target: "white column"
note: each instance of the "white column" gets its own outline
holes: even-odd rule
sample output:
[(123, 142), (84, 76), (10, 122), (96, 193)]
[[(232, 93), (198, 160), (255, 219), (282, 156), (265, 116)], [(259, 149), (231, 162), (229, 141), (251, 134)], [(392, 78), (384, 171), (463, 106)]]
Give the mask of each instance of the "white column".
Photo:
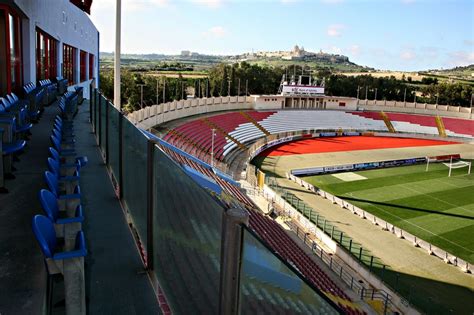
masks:
[(116, 0), (116, 32), (115, 45), (114, 68), (114, 104), (120, 111), (121, 107), (121, 86), (120, 88), (121, 76), (120, 70), (121, 64), (120, 60), (121, 50), (121, 0)]

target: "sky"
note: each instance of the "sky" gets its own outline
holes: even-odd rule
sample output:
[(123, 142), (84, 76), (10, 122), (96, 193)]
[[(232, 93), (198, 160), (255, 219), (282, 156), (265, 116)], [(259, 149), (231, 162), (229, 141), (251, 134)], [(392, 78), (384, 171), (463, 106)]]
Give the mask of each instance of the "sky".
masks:
[[(122, 53), (149, 53), (178, 54), (183, 50), (215, 55), (234, 54), (257, 51), (291, 50), (296, 44), (308, 51), (320, 51), (347, 55), (354, 63), (379, 69), (411, 71), (446, 68), (474, 63), (474, 0), (257, 0), (122, 0)], [(100, 32), (100, 51), (109, 52), (114, 51), (115, 29), (115, 0), (94, 0), (91, 17)]]

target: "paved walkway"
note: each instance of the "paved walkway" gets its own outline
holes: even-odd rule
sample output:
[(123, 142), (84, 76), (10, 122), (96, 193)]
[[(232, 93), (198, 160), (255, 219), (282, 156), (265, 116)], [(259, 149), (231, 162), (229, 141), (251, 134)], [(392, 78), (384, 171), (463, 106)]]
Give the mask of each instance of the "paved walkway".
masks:
[(451, 291), (456, 290), (459, 294), (459, 299), (471, 304), (474, 311), (474, 276), (462, 272), (457, 268), (446, 264), (441, 260), (428, 254), (423, 250), (414, 247), (409, 242), (398, 239), (395, 235), (383, 231), (378, 227), (369, 222), (351, 214), (348, 210), (343, 209), (327, 200), (308, 191), (291, 181), (286, 179), (284, 174), (293, 168), (301, 168), (319, 165), (332, 165), (383, 160), (388, 156), (392, 158), (409, 158), (415, 156), (428, 156), (464, 152), (463, 156), (472, 156), (474, 152), (471, 145), (451, 145), (435, 147), (392, 149), (330, 153), (326, 154), (299, 155), (283, 157), (270, 157), (265, 159), (261, 168), (266, 172), (272, 173), (284, 178), (278, 178), (279, 185), (288, 189), (308, 204), (313, 206), (320, 213), (335, 224), (340, 230), (349, 235), (356, 241), (360, 243), (393, 269), (401, 273), (417, 278), (421, 281), (433, 281), (431, 293), (436, 298), (443, 300), (445, 290)]
[[(82, 155), (88, 156), (89, 164), (81, 170), (81, 189), (86, 218), (83, 228), (85, 232), (89, 255), (86, 260), (86, 291), (89, 314), (160, 314), (158, 303), (148, 277), (144, 272), (137, 248), (130, 232), (120, 204), (115, 196), (113, 188), (99, 153), (89, 122), (88, 105), (86, 101), (75, 119), (76, 149)], [(20, 161), (14, 164), (18, 171), (14, 172), (16, 179), (6, 181), (9, 194), (0, 194), (0, 314), (41, 314), (44, 306), (46, 279), (42, 254), (31, 230), (31, 220), (34, 215), (43, 213), (38, 198), (39, 190), (47, 187), (44, 183), (43, 174), (47, 167), (48, 148), (50, 144), (49, 138), (52, 129), (54, 118), (58, 112), (56, 103), (46, 108), (39, 123), (32, 128), (32, 135), (24, 154), (20, 156)]]
[(88, 157), (89, 163), (81, 172), (81, 188), (86, 218), (86, 223), (83, 228), (87, 239), (89, 255), (86, 261), (86, 291), (89, 298), (88, 310), (89, 314), (159, 314), (160, 312), (157, 299), (147, 275), (144, 271), (140, 256), (125, 218), (124, 213), (116, 196), (111, 182), (98, 148), (89, 119), (88, 102), (81, 106), (75, 126), (77, 140), (76, 151)]

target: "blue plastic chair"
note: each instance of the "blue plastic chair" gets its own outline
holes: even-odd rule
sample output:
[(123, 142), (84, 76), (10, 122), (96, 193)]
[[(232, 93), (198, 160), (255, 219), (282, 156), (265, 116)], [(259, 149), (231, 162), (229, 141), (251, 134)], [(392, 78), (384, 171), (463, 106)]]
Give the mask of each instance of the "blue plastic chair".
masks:
[(51, 147), (50, 146), (49, 150), (51, 157), (55, 160), (59, 162), (61, 166), (68, 167), (79, 166), (79, 168), (86, 166), (88, 162), (88, 158), (85, 156), (81, 157), (77, 157), (69, 155), (61, 155), (55, 148)]
[(58, 244), (53, 222), (48, 217), (41, 215), (35, 215), (32, 224), (33, 232), (38, 242), (42, 252), (46, 259), (51, 259), (54, 261), (62, 260), (71, 258), (84, 257), (87, 255), (87, 250), (83, 231), (79, 231), (76, 236), (75, 247), (73, 251), (61, 252), (59, 251)]
[(47, 273), (47, 286), (46, 290), (47, 296), (47, 303), (46, 307), (49, 314), (52, 307), (53, 284), (54, 286), (53, 276), (61, 274), (63, 269), (61, 262), (68, 259), (83, 259), (87, 254), (87, 250), (83, 231), (77, 231), (75, 238), (75, 242), (73, 250), (67, 251), (59, 251), (57, 237), (53, 222), (48, 217), (41, 215), (35, 215), (32, 220), (32, 230), (43, 254)]
[(49, 157), (47, 161), (49, 171), (55, 174), (59, 181), (60, 180), (61, 180), (69, 182), (79, 181), (80, 177), (79, 173), (80, 165), (73, 165), (70, 167), (61, 166), (59, 161)]
[(83, 209), (81, 205), (76, 206), (75, 217), (59, 218), (60, 209), (59, 211), (58, 201), (55, 195), (46, 189), (42, 189), (39, 194), (39, 197), (41, 205), (46, 214), (51, 221), (56, 224), (81, 223), (84, 221)]
[(46, 171), (44, 174), (45, 181), (49, 189), (58, 199), (63, 200), (68, 200), (79, 199), (79, 201), (81, 197), (80, 192), (80, 187), (77, 185), (72, 185), (69, 187), (64, 187), (67, 189), (63, 189), (59, 183), (63, 181), (58, 180), (57, 176), (50, 171)]
[[(74, 146), (73, 144), (63, 143), (60, 138), (59, 138), (54, 134), (50, 136), (51, 141), (55, 149), (62, 155), (67, 155), (74, 156), (76, 155), (75, 151)], [(64, 144), (64, 148), (63, 146)]]

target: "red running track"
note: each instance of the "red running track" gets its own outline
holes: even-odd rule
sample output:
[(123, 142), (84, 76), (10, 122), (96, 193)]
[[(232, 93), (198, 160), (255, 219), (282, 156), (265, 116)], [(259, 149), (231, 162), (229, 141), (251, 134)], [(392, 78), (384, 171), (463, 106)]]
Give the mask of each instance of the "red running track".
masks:
[(442, 145), (457, 144), (457, 142), (421, 139), (388, 137), (362, 136), (345, 136), (341, 137), (329, 137), (305, 139), (279, 145), (265, 151), (259, 156), (280, 156), (300, 154), (326, 153), (331, 152), (380, 149), (392, 148), (413, 147), (427, 146)]

